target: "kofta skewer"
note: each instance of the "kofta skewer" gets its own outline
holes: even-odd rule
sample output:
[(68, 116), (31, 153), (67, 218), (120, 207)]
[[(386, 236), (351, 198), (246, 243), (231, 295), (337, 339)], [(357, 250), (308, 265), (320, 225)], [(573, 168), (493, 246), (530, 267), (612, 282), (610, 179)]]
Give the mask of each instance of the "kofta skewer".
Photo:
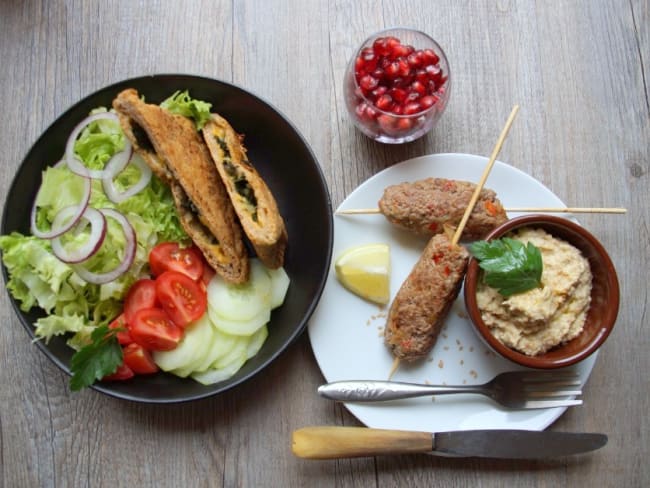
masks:
[[(556, 207), (504, 207), (504, 211), (513, 213), (518, 212), (541, 213), (594, 213), (617, 214), (623, 214), (627, 212), (627, 208), (613, 207), (568, 207), (564, 208)], [(335, 214), (342, 215), (383, 214), (379, 208), (360, 208), (358, 209), (345, 209), (336, 211)]]
[(504, 141), (520, 106), (515, 105), (497, 141), (489, 161), (464, 213), (462, 218), (452, 237), (446, 232), (433, 236), (425, 248), (421, 256), (398, 291), (390, 307), (384, 333), (384, 341), (395, 357), (389, 377), (393, 375), (401, 360), (412, 361), (425, 357), (433, 348), (448, 313), (460, 290), (468, 263), (469, 253), (465, 248), (459, 245), (461, 235)]

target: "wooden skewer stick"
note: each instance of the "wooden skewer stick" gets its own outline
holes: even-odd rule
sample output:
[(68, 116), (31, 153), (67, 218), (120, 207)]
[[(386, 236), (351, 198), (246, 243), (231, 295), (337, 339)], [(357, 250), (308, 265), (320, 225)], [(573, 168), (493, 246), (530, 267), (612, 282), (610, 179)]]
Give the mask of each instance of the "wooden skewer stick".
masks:
[[(623, 214), (627, 212), (627, 208), (611, 207), (569, 207), (565, 208), (555, 207), (511, 207), (503, 209), (507, 212), (553, 213), (594, 213), (617, 214)], [(379, 214), (382, 212), (377, 208), (363, 208), (359, 209), (347, 209), (334, 212), (339, 215), (375, 214)]]
[[(451, 239), (451, 245), (454, 246), (458, 245), (462, 232), (477, 201), (480, 193), (499, 153), (512, 124), (519, 110), (519, 105), (515, 105), (512, 110), (502, 130), (493, 150), (487, 165), (464, 213), (462, 218)], [(399, 367), (400, 359), (395, 357), (388, 378), (390, 380)]]
[(510, 114), (493, 150), (487, 165), (476, 187), (468, 205), (451, 241), (452, 246), (458, 245), (463, 230), (470, 216), (479, 197), (481, 191), (486, 181), (510, 129), (519, 110), (519, 105), (515, 105)]

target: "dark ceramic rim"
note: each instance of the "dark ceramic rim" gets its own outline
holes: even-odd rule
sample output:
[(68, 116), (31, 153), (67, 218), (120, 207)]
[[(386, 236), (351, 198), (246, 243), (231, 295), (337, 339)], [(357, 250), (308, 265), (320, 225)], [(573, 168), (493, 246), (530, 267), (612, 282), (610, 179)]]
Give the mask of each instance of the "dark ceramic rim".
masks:
[[(618, 280), (615, 268), (608, 254), (600, 242), (585, 228), (570, 220), (560, 217), (538, 214), (512, 218), (485, 236), (487, 240), (498, 238), (517, 228), (539, 226), (553, 234), (553, 229), (565, 229), (581, 240), (597, 254), (606, 270), (605, 280), (608, 291), (605, 315), (600, 318), (601, 325), (594, 331), (585, 346), (570, 354), (562, 354), (563, 345), (542, 355), (531, 357), (507, 347), (494, 337), (483, 321), (476, 300), (476, 293), (480, 270), (477, 259), (470, 259), (464, 285), (464, 300), (471, 321), (483, 341), (492, 349), (506, 359), (526, 367), (542, 369), (555, 369), (569, 366), (578, 363), (593, 354), (605, 341), (613, 329), (618, 314), (620, 295)], [(571, 242), (578, 247), (576, 242)]]

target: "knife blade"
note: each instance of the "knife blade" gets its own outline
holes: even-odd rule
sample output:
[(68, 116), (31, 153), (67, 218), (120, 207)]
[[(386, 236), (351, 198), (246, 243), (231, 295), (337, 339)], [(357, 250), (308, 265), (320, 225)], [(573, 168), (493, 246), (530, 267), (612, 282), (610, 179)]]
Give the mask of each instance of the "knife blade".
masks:
[(355, 427), (315, 426), (298, 429), (292, 433), (292, 451), (298, 457), (309, 459), (336, 459), (341, 458), (413, 453), (425, 453), (449, 457), (475, 457), (517, 459), (537, 459), (566, 456), (588, 452), (601, 448), (607, 443), (607, 436), (599, 433), (577, 433), (518, 430), (481, 430), (442, 432), (435, 433)]

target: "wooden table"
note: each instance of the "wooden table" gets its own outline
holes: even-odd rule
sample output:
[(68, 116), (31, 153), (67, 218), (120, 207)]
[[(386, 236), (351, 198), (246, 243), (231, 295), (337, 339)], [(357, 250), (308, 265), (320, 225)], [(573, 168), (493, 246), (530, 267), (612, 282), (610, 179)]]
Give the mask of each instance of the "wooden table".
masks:
[[(173, 72), (206, 75), (238, 84), (272, 102), (293, 121), (313, 148), (327, 179), (334, 207), (365, 179), (399, 161), (424, 154), (454, 152), (488, 155), (513, 103), (522, 108), (499, 158), (533, 176), (572, 206), (626, 206), (630, 211), (624, 216), (586, 215), (579, 218), (606, 246), (618, 270), (623, 298), (616, 328), (600, 353), (584, 394), (584, 406), (567, 411), (550, 429), (558, 431), (600, 431), (609, 435), (608, 446), (590, 455), (540, 462), (519, 462), (436, 458), (424, 455), (333, 461), (303, 461), (290, 454), (291, 431), (306, 425), (360, 425), (344, 408), (316, 397), (316, 387), (323, 381), (306, 334), (263, 373), (223, 395), (190, 404), (151, 406), (115, 400), (93, 391), (70, 393), (67, 378), (29, 342), (4, 293), (1, 299), (0, 370), (0, 486), (485, 486), (647, 486), (650, 481), (648, 311), (647, 272), (650, 262), (649, 162), (650, 158), (650, 6), (646, 0), (538, 2), (518, 1), (313, 1), (119, 1), (1, 0), (0, 5), (0, 106), (5, 111), (0, 130), (1, 194), (6, 194), (14, 172), (32, 143), (55, 118), (77, 100), (110, 83), (144, 74)], [(411, 25), (432, 34), (446, 50), (452, 67), (453, 89), (450, 104), (437, 129), (425, 137), (407, 145), (389, 146), (373, 142), (354, 129), (344, 109), (342, 82), (344, 68), (356, 45), (370, 33), (392, 25)]]

